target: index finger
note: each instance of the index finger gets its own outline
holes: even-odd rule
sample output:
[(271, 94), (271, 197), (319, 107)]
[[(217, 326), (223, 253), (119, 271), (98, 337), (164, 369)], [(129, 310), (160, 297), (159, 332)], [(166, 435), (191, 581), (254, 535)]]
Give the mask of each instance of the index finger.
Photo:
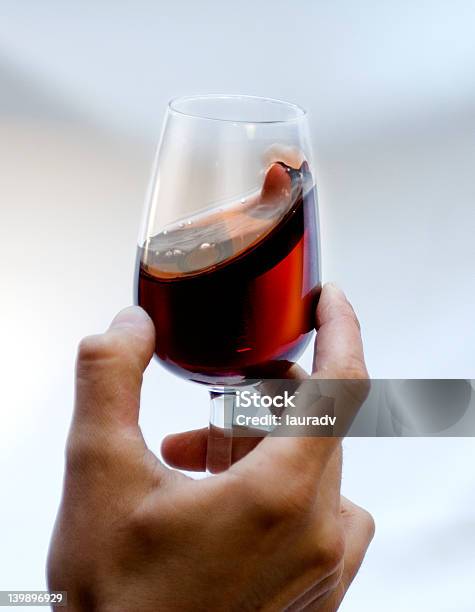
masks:
[(138, 427), (140, 396), (143, 373), (153, 354), (155, 338), (155, 332), (152, 321), (140, 307), (130, 307), (121, 311), (114, 319), (106, 333), (84, 338), (79, 345), (76, 367), (76, 394), (72, 428), (85, 427), (104, 429), (130, 427)]
[[(345, 418), (352, 419), (364, 400), (368, 390), (367, 376), (359, 324), (353, 309), (343, 292), (333, 285), (326, 285), (322, 291), (316, 313), (317, 337), (314, 363), (317, 368), (311, 376), (315, 381), (315, 387), (308, 387), (312, 393), (318, 384), (323, 390), (328, 385), (327, 380), (333, 379), (334, 383), (328, 398), (325, 392), (319, 396), (315, 393), (315, 401), (310, 405), (305, 406), (304, 410), (310, 409), (313, 414), (324, 414), (336, 404), (343, 405)], [(330, 458), (341, 441), (341, 435), (332, 437), (324, 437), (301, 435), (297, 433), (292, 437), (269, 436), (246, 457), (231, 469), (238, 470), (258, 469), (267, 482), (275, 480), (277, 486), (282, 486), (282, 477), (292, 478), (307, 476), (316, 485), (321, 477)], [(337, 402), (330, 400), (336, 386), (338, 395)], [(361, 381), (361, 385), (351, 385), (357, 380)]]

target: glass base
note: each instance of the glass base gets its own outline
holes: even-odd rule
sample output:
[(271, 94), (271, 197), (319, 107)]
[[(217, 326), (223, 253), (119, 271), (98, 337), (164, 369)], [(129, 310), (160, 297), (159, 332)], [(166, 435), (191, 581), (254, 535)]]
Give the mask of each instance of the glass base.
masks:
[(233, 458), (232, 452), (233, 448), (233, 423), (236, 398), (234, 389), (212, 389), (209, 394), (211, 399), (207, 451), (206, 468), (208, 473), (215, 474), (226, 470), (231, 466)]

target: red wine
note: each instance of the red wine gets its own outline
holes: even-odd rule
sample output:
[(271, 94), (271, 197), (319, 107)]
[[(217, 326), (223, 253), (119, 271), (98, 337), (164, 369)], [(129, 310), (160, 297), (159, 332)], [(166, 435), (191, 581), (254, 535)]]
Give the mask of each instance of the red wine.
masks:
[(211, 210), (173, 225), (148, 240), (138, 252), (138, 302), (150, 315), (156, 327), (156, 354), (167, 368), (183, 377), (199, 382), (213, 384), (236, 384), (246, 379), (279, 377), (301, 353), (310, 339), (314, 324), (314, 313), (320, 290), (318, 234), (316, 224), (315, 188), (306, 162), (298, 170), (277, 162), (268, 169), (261, 193), (229, 206)]

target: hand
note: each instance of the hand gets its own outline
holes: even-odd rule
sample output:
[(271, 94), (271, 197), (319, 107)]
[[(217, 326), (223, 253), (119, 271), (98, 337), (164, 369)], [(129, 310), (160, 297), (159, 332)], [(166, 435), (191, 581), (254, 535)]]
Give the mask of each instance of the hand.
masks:
[[(67, 446), (64, 491), (48, 557), (48, 588), (67, 591), (70, 610), (130, 611), (245, 610), (336, 610), (360, 565), (373, 534), (373, 521), (366, 512), (340, 497), (341, 447), (337, 438), (267, 438), (227, 471), (198, 482), (166, 467), (146, 448), (138, 423), (142, 374), (154, 351), (154, 328), (148, 316), (137, 307), (120, 312), (106, 333), (83, 340), (78, 354), (75, 409)], [(360, 334), (355, 316), (343, 293), (328, 285), (322, 293), (316, 317), (320, 333), (315, 365), (329, 377), (366, 377)], [(197, 463), (203, 455), (200, 443), (188, 453), (181, 452), (176, 438), (164, 446), (165, 455), (177, 463)]]

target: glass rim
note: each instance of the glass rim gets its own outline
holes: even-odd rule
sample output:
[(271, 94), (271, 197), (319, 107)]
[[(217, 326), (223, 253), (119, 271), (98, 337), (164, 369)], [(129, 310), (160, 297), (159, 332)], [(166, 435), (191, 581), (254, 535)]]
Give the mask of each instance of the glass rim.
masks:
[[(297, 122), (307, 117), (307, 111), (303, 107), (295, 103), (275, 98), (260, 96), (241, 94), (197, 94), (178, 96), (171, 99), (168, 103), (168, 112), (174, 114), (196, 119), (234, 124), (285, 124)], [(295, 112), (295, 116), (284, 119), (260, 120), (235, 119), (216, 117), (197, 112), (184, 111), (177, 108), (178, 103), (200, 100), (234, 100), (251, 101), (268, 102), (287, 107)]]

